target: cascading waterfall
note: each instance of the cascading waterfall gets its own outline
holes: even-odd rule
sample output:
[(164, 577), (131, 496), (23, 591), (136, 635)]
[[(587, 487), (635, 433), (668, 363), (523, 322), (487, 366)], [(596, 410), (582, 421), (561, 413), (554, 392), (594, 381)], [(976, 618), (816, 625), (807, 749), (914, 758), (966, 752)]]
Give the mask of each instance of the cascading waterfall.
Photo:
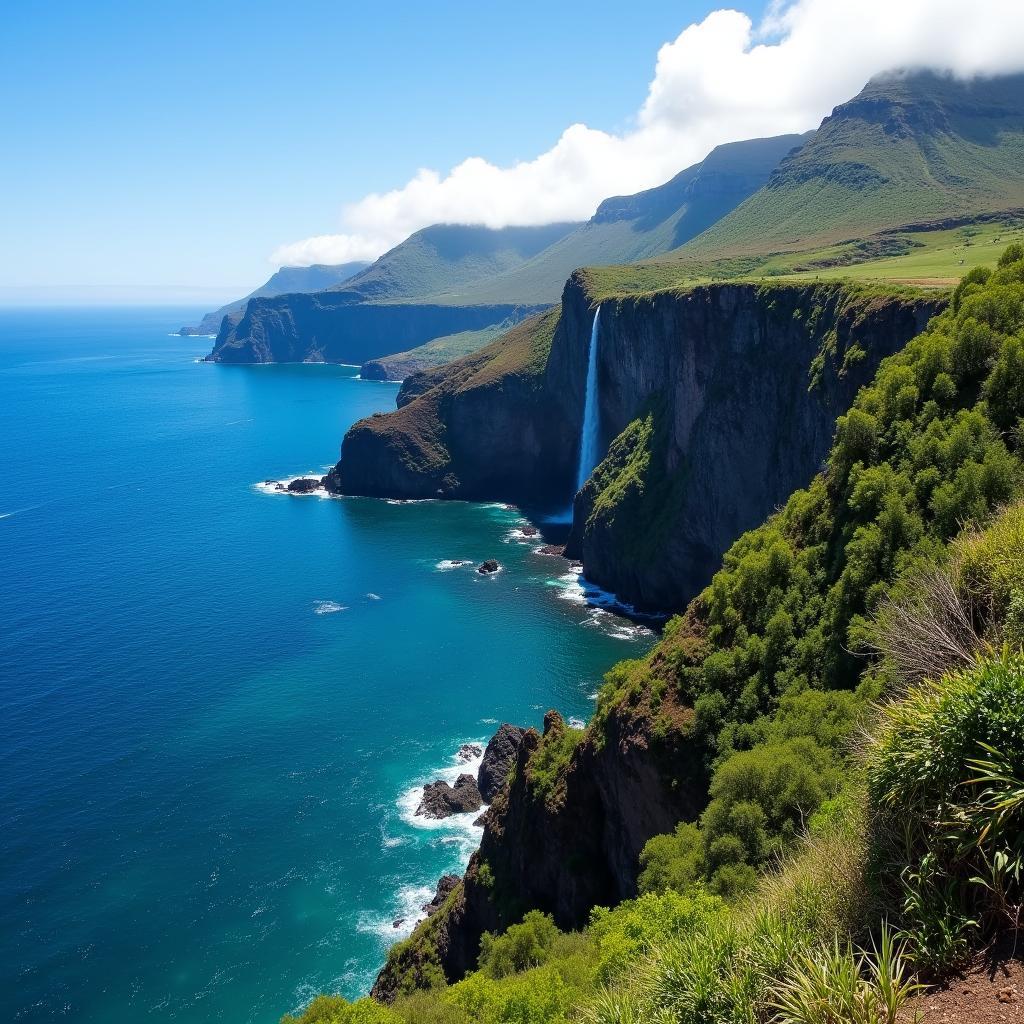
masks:
[(584, 485), (600, 460), (600, 417), (597, 376), (598, 372), (598, 347), (600, 304), (595, 311), (590, 339), (586, 385), (584, 415), (580, 443), (580, 448), (576, 490), (579, 491)]

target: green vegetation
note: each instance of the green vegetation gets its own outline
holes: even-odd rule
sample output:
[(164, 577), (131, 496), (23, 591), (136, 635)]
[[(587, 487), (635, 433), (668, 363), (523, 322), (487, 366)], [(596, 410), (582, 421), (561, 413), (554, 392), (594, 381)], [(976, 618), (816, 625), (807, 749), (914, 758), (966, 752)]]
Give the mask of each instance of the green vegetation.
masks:
[(527, 777), (531, 790), (543, 798), (550, 801), (557, 799), (560, 784), (572, 753), (585, 731), (567, 726), (557, 713), (550, 713), (545, 720), (544, 734), (538, 747), (533, 753), (527, 766)]
[[(671, 625), (650, 657), (621, 665), (609, 675), (587, 737), (596, 743), (613, 707), (647, 705), (652, 723), (669, 693), (694, 712), (680, 727), (705, 754), (709, 801), (700, 817), (650, 841), (642, 855), (641, 896), (610, 910), (595, 910), (586, 930), (563, 935), (543, 914), (532, 913), (506, 935), (484, 939), (479, 970), (452, 986), (434, 973), (429, 991), (404, 993), (388, 1011), (329, 999), (314, 1003), (302, 1024), (384, 1013), (389, 1021), (685, 1021), (689, 1022), (894, 1021), (921, 977), (947, 970), (976, 948), (1019, 926), (1024, 898), (1024, 450), (1024, 247), (1010, 247), (994, 272), (975, 269), (960, 284), (947, 311), (880, 370), (839, 423), (827, 469), (762, 526), (737, 540), (709, 587)], [(528, 771), (554, 793), (570, 731), (553, 730)]]
[(677, 253), (681, 257), (715, 258), (803, 251), (914, 224), (1022, 208), (1024, 197), (1024, 75), (999, 78), (968, 84), (930, 72), (871, 81), (856, 98), (840, 106), (801, 150), (782, 165), (767, 187)]

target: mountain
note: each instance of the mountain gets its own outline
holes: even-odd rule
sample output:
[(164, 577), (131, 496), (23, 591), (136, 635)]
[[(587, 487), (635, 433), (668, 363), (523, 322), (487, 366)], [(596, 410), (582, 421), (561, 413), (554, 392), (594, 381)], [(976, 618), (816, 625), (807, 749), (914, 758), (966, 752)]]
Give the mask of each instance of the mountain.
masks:
[(1024, 75), (962, 80), (928, 72), (874, 78), (855, 98), (835, 108), (805, 145), (782, 161), (763, 188), (674, 255), (698, 259), (756, 255), (826, 246), (918, 224), (939, 224), (1024, 207)]
[(514, 271), (490, 278), (465, 291), (462, 298), (481, 301), (555, 302), (571, 271), (583, 266), (627, 263), (669, 252), (701, 233), (762, 187), (783, 158), (806, 143), (813, 133), (741, 141), (716, 147), (699, 163), (687, 168), (663, 185), (634, 195), (610, 198), (603, 201), (590, 221), (569, 233)]
[(321, 291), (345, 281), (366, 268), (368, 264), (364, 260), (337, 265), (318, 264), (307, 267), (282, 267), (270, 277), (266, 283), (245, 297), (228, 304), (204, 316), (201, 322), (196, 327), (183, 327), (179, 333), (183, 335), (216, 335), (225, 316), (240, 318), (248, 300), (255, 297), (268, 297), (291, 293), (305, 293)]
[(341, 291), (355, 301), (390, 301), (443, 296), (453, 301), (460, 301), (466, 286), (482, 279), (500, 275), (524, 263), (576, 228), (578, 224), (570, 222), (533, 227), (510, 227), (494, 229), (478, 225), (437, 224), (420, 230), (383, 255), (368, 268), (332, 291)]

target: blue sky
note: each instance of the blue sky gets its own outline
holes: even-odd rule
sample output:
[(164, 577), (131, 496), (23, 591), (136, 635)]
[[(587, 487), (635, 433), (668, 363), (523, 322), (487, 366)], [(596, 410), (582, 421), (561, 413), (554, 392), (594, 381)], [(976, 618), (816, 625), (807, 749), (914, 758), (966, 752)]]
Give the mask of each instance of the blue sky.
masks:
[(422, 165), (445, 171), (469, 154), (503, 164), (544, 151), (575, 120), (613, 131), (626, 125), (643, 99), (658, 47), (715, 5), (675, 2), (556, 4), (529, 1), (510, 5), (447, 3), (67, 3), (11, 5), (0, 40), (2, 112), (0, 299), (11, 298), (11, 287), (44, 286), (43, 297), (75, 299), (84, 286), (118, 299), (167, 297), (230, 297), (268, 277), (270, 253), (284, 242), (336, 228), (341, 205), (374, 190), (399, 186)]
[(0, 303), (106, 301), (218, 303), (258, 286), (280, 262), (302, 264), (374, 257), (418, 228), (439, 220), (501, 225), (588, 218), (600, 199), (657, 185), (725, 141), (808, 130), (879, 71), (925, 65), (963, 75), (1024, 70), (1024, 4), (1019, 0), (973, 0), (969, 19), (960, 0), (745, 0), (728, 8), (696, 0), (566, 3), (390, 2), (117, 3), (8, 4), (0, 34)]

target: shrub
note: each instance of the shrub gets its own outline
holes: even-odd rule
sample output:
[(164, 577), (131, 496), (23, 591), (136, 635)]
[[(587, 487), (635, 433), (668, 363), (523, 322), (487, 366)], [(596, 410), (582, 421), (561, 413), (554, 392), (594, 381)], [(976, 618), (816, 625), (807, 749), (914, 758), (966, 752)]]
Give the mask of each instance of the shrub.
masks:
[(837, 939), (829, 946), (799, 954), (791, 974), (777, 989), (772, 1000), (779, 1024), (895, 1024), (902, 1007), (919, 986), (908, 980), (909, 971), (902, 947), (895, 943), (888, 928), (883, 926), (880, 948), (871, 955), (864, 952), (855, 953), (850, 943), (843, 947)]
[(287, 1014), (282, 1019), (282, 1024), (401, 1024), (402, 1018), (389, 1008), (367, 998), (360, 999), (354, 1002), (350, 1002), (339, 996), (320, 995), (316, 997), (305, 1011), (298, 1018)]
[(511, 926), (499, 937), (487, 932), (482, 936), (479, 968), (488, 977), (499, 979), (541, 964), (545, 961), (559, 933), (550, 915), (534, 910), (526, 914), (522, 922)]
[(978, 928), (984, 933), (1020, 919), (1024, 877), (1024, 724), (1024, 659), (1006, 654), (934, 683), (926, 683), (910, 691), (906, 698), (884, 708), (877, 738), (867, 753), (867, 775), (881, 880), (902, 889), (904, 918), (919, 962), (928, 969), (944, 970), (964, 955)]

